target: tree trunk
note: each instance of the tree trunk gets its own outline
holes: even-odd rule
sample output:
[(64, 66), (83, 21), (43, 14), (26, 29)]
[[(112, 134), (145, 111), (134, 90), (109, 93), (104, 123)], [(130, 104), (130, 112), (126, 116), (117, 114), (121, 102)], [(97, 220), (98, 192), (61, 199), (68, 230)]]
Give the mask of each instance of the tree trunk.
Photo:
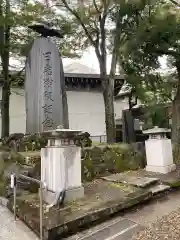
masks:
[(177, 63), (176, 61), (176, 65), (178, 76), (178, 85), (176, 95), (173, 101), (172, 106), (172, 131), (171, 138), (173, 146), (173, 153), (174, 163), (180, 163), (180, 61), (178, 61)]
[(2, 123), (1, 128), (2, 126), (1, 133), (2, 137), (6, 137), (9, 136), (9, 106), (10, 90), (9, 73), (9, 50), (6, 46), (6, 50), (4, 52), (3, 59), (2, 57), (3, 63), (3, 76), (4, 80), (2, 90), (2, 100), (1, 107)]
[(107, 143), (114, 143), (115, 141), (116, 134), (115, 129), (114, 111), (114, 79), (108, 78), (107, 75), (102, 74), (101, 77), (102, 84), (103, 88), (103, 94), (105, 110), (105, 121), (106, 127)]
[(106, 60), (106, 46), (105, 42), (106, 38), (105, 29), (105, 19), (104, 17), (104, 22), (102, 22), (101, 31), (101, 35), (102, 41), (100, 46), (101, 46), (102, 59), (104, 59), (105, 60), (100, 63), (100, 69), (101, 73), (104, 77), (102, 82), (103, 84), (103, 92), (105, 108), (105, 115), (106, 127), (107, 139), (107, 143), (114, 143), (116, 139), (116, 127), (115, 123), (114, 106), (114, 86), (116, 70), (117, 60), (117, 54), (119, 47), (119, 42), (121, 31), (120, 17), (121, 11), (119, 10), (117, 14), (116, 24), (116, 28), (113, 47), (112, 54), (111, 65), (109, 77), (107, 77)]
[[(93, 2), (95, 8), (97, 12), (98, 22), (94, 21), (95, 33), (96, 36), (92, 35), (88, 28), (89, 28), (88, 24), (86, 25), (80, 15), (68, 5), (67, 0), (61, 0), (66, 8), (78, 21), (82, 27), (90, 43), (94, 48), (99, 62), (100, 68), (100, 76), (102, 84), (105, 109), (105, 119), (107, 139), (107, 143), (115, 143), (115, 131), (114, 108), (114, 78), (116, 68), (117, 56), (117, 50), (120, 37), (121, 23), (120, 19), (121, 15), (121, 11), (119, 9), (117, 17), (115, 36), (114, 40), (114, 44), (112, 56), (111, 69), (109, 78), (107, 77), (106, 62), (107, 58), (106, 47), (107, 49), (106, 42), (106, 37), (107, 39), (105, 27), (107, 16), (109, 14), (110, 0), (107, 4), (106, 0), (102, 2), (102, 9), (98, 9), (96, 5), (96, 1)], [(84, 0), (78, 0), (81, 6), (83, 6)]]
[(2, 60), (3, 73), (4, 81), (2, 89), (2, 101), (1, 105), (2, 123), (1, 136), (4, 137), (10, 136), (9, 135), (9, 105), (10, 91), (9, 72), (9, 54), (10, 48), (9, 50), (10, 44), (10, 28), (8, 24), (9, 19), (10, 15), (10, 4), (9, 0), (6, 0), (6, 5), (5, 16), (6, 24), (4, 28), (4, 43), (2, 57), (1, 56)]
[(5, 137), (9, 136), (9, 101), (10, 91), (9, 82), (8, 69), (5, 69), (4, 74), (4, 83), (2, 89), (2, 103), (1, 107), (2, 121), (2, 125), (1, 136), (4, 137)]

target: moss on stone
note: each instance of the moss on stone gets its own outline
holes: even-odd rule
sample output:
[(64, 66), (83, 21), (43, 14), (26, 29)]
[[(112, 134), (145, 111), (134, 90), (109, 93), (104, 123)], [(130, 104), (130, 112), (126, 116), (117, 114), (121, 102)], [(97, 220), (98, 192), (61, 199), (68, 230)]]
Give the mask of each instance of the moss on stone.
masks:
[(34, 203), (33, 202), (37, 204), (39, 201), (39, 195), (37, 194), (25, 192), (22, 192), (24, 193), (19, 196), (17, 196), (17, 201), (20, 201), (18, 202), (24, 201), (30, 204)]
[[(102, 176), (108, 175), (111, 173), (115, 173), (122, 172), (130, 170), (135, 170), (144, 167), (145, 159), (145, 155), (141, 152), (136, 150), (132, 145), (124, 144), (117, 144), (109, 145), (105, 144), (101, 144), (93, 147), (82, 148), (82, 179), (84, 182), (89, 181)], [(6, 170), (10, 165), (14, 164), (21, 168), (24, 164), (29, 164), (32, 168), (30, 174), (30, 176), (35, 178), (40, 179), (41, 164), (40, 151), (30, 151), (26, 152), (9, 152), (5, 155), (4, 159), (0, 161), (0, 178), (1, 180)], [(29, 191), (32, 193), (37, 193), (39, 185), (33, 183), (29, 185)]]
[[(12, 191), (10, 188), (10, 177), (11, 173), (14, 173), (18, 175), (18, 174), (23, 173), (27, 166), (26, 167), (25, 162), (26, 164), (24, 156), (19, 153), (11, 151), (7, 152), (1, 152), (0, 157), (0, 196), (4, 196), (5, 197), (9, 196), (10, 193), (10, 196)], [(39, 187), (32, 185), (34, 184), (30, 184), (29, 188), (30, 192), (37, 192), (38, 188)], [(20, 188), (18, 188), (19, 193), (20, 192)]]
[(112, 185), (110, 186), (118, 189), (122, 191), (127, 193), (131, 193), (135, 192), (136, 188), (127, 184), (117, 183), (113, 183), (109, 184)]
[[(102, 144), (97, 146), (84, 148), (82, 150), (82, 181), (90, 181), (95, 178), (106, 175), (112, 173), (122, 172), (130, 170), (136, 170), (145, 166), (145, 155), (141, 152), (136, 150), (133, 146), (126, 144), (114, 144), (112, 145)], [(27, 152), (23, 153), (19, 153), (25, 158), (29, 158), (28, 163), (33, 166), (33, 172), (32, 170), (33, 177), (38, 178), (40, 177), (41, 164), (40, 157), (40, 152)]]
[(93, 178), (104, 175), (109, 173), (113, 173), (122, 172), (130, 170), (136, 170), (145, 166), (145, 157), (144, 153), (137, 150), (131, 145), (125, 144), (118, 144), (108, 145), (103, 144), (89, 148), (86, 148), (82, 149), (82, 159), (83, 157), (82, 166), (82, 172), (83, 180), (86, 181), (92, 180)]
[(6, 186), (5, 181), (2, 181), (1, 179), (0, 184), (0, 196), (5, 196), (6, 194)]
[(179, 188), (180, 186), (180, 181), (175, 181), (177, 182), (173, 182), (169, 183), (169, 186), (172, 188)]

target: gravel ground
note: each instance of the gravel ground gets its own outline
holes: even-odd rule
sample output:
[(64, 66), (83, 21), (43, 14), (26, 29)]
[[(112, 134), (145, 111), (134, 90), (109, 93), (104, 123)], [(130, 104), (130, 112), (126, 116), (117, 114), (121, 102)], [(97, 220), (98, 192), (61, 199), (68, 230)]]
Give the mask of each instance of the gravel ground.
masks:
[(174, 211), (167, 215), (162, 217), (162, 218), (157, 219), (157, 221), (144, 230), (133, 236), (132, 240), (180, 240), (180, 209), (176, 210), (178, 211)]

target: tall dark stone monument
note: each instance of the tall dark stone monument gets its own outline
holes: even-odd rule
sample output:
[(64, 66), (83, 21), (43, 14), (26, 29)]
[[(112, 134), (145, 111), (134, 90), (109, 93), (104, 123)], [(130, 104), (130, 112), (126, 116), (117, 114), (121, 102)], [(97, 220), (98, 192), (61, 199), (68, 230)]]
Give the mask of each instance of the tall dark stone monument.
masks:
[(58, 31), (44, 24), (37, 24), (28, 27), (42, 35), (36, 39), (35, 39), (26, 62), (26, 79), (25, 83), (26, 103), (26, 133), (33, 133), (42, 132), (54, 129), (61, 124), (64, 128), (68, 128), (68, 114), (67, 99), (65, 89), (65, 84), (63, 68), (62, 61), (59, 51), (55, 44), (50, 37), (62, 37), (62, 34)]

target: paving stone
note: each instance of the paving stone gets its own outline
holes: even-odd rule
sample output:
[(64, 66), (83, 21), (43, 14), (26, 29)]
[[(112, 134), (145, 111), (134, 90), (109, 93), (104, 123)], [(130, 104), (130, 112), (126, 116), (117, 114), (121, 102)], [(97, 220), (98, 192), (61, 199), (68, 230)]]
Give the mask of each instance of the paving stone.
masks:
[(0, 206), (0, 240), (17, 240), (21, 239), (28, 240), (38, 240), (39, 238), (27, 227), (20, 221), (19, 220), (15, 221), (14, 222), (13, 214), (9, 212), (10, 211), (6, 208), (2, 206)]
[(9, 200), (3, 197), (0, 197), (0, 205), (4, 207), (7, 207), (8, 201)]
[(152, 193), (153, 195), (164, 192), (170, 189), (171, 187), (167, 185), (163, 184), (159, 184), (157, 185), (152, 187), (148, 190), (152, 191)]
[(118, 238), (118, 235), (117, 238), (112, 239), (114, 240), (130, 240), (134, 235), (136, 233), (144, 230), (144, 227), (139, 225), (135, 225), (134, 227), (125, 232)]
[(114, 182), (123, 183), (131, 185), (138, 187), (140, 187), (144, 188), (150, 185), (155, 183), (159, 180), (158, 178), (144, 177), (131, 176), (130, 174), (128, 177), (128, 173), (124, 174), (125, 173), (120, 173), (116, 174), (113, 174), (109, 176), (105, 177), (103, 177), (101, 178), (107, 181)]
[(176, 170), (168, 173), (166, 174), (157, 173), (153, 172), (149, 172), (144, 169), (140, 169), (136, 171), (130, 171), (126, 173), (126, 175), (131, 176), (146, 177), (157, 178), (163, 183), (171, 186), (176, 187), (180, 186), (180, 164), (177, 164), (176, 166)]
[(99, 225), (83, 232), (75, 235), (68, 238), (68, 240), (113, 240), (120, 239), (124, 240), (128, 240), (138, 231), (144, 229), (144, 227), (142, 227), (138, 224), (134, 223), (134, 222), (127, 219), (119, 218), (115, 219), (114, 219), (107, 222)]

